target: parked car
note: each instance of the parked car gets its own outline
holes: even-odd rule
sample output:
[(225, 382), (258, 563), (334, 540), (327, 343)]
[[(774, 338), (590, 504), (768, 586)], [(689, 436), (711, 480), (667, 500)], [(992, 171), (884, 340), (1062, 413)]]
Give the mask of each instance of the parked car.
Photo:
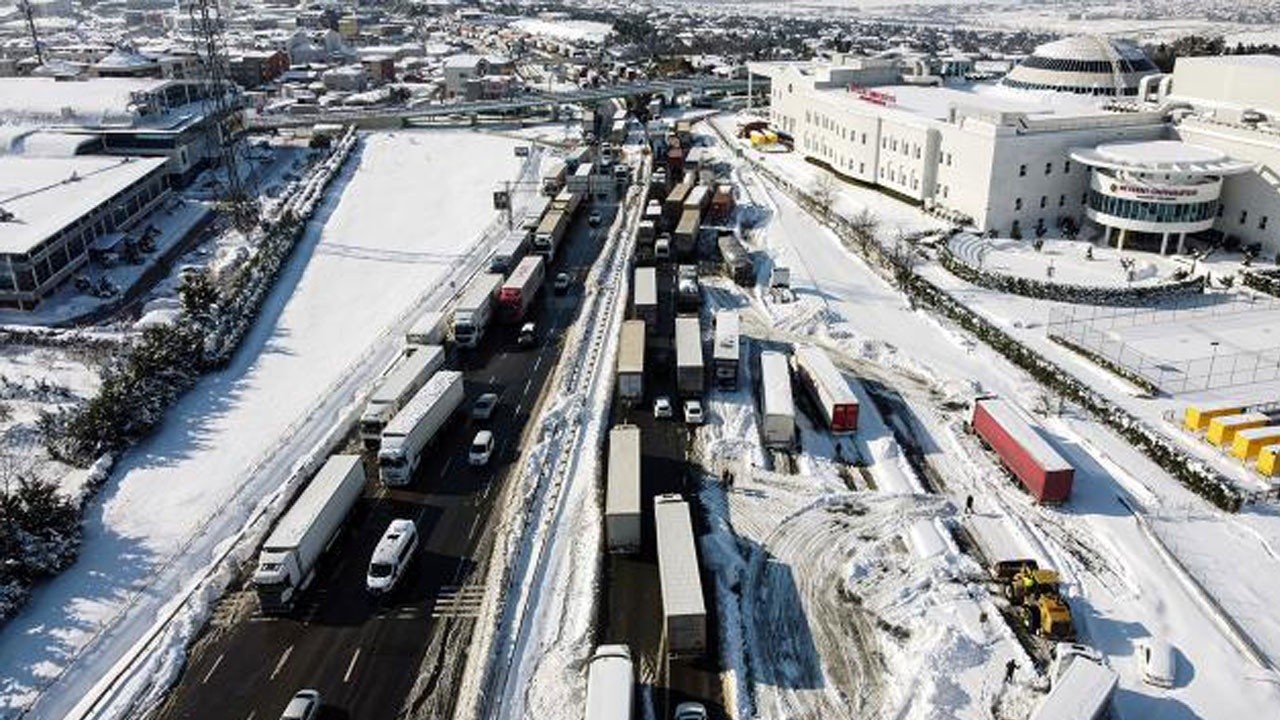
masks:
[(1139, 656), (1143, 681), (1150, 685), (1165, 688), (1170, 688), (1174, 685), (1176, 672), (1176, 663), (1174, 651), (1171, 645), (1162, 639), (1152, 637), (1139, 645)]
[(665, 396), (660, 396), (655, 399), (653, 405), (653, 414), (656, 419), (671, 418), (673, 415), (673, 410), (671, 402), (669, 398)]
[(674, 720), (707, 720), (708, 716), (706, 709), (702, 704), (694, 702), (685, 702), (677, 705), (674, 716)]
[(492, 432), (488, 430), (482, 430), (476, 434), (471, 444), (469, 451), (469, 463), (473, 466), (482, 466), (487, 464), (491, 458), (494, 447), (494, 440)]
[(685, 424), (699, 425), (704, 422), (703, 408), (700, 400), (694, 399), (690, 399), (685, 401), (683, 408)]
[(321, 703), (321, 698), (318, 691), (311, 689), (304, 689), (297, 692), (286, 707), (279, 720), (313, 720), (317, 717)]
[(471, 416), (473, 420), (486, 421), (490, 419), (495, 411), (499, 401), (499, 396), (495, 393), (484, 393), (477, 397), (471, 409)]
[(571, 283), (570, 275), (564, 272), (559, 272), (554, 279), (554, 290), (555, 294), (560, 295), (566, 294), (570, 287)]

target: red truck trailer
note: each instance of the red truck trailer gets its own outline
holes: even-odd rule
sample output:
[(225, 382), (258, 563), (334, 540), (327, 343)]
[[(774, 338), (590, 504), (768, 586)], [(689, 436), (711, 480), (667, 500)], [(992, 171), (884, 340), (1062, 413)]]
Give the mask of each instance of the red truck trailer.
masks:
[(498, 302), (502, 319), (506, 323), (517, 323), (522, 321), (528, 308), (542, 285), (545, 273), (543, 256), (531, 255), (523, 259), (500, 288), (498, 294)]
[(1058, 503), (1067, 500), (1070, 495), (1075, 469), (1008, 403), (996, 397), (976, 401), (971, 422), (974, 431), (996, 452), (1004, 464), (1032, 495), (1041, 503)]
[(802, 383), (817, 406), (832, 433), (854, 433), (857, 429), (859, 403), (848, 383), (823, 349), (811, 345), (802, 345), (797, 347), (793, 355), (794, 364)]

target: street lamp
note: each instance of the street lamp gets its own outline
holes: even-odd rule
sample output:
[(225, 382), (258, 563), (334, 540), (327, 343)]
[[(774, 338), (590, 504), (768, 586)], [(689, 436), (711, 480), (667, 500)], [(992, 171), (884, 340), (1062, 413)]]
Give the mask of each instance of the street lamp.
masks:
[(1210, 345), (1212, 349), (1211, 360), (1208, 373), (1208, 376), (1206, 380), (1206, 387), (1207, 389), (1212, 381), (1214, 366), (1216, 359), (1216, 354), (1221, 341), (1211, 341)]

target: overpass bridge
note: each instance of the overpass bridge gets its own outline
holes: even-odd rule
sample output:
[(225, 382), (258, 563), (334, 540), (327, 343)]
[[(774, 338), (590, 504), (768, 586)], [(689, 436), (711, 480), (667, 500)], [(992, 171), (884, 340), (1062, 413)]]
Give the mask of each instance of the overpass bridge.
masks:
[[(671, 96), (687, 92), (715, 92), (738, 93), (748, 91), (748, 81), (707, 78), (686, 78), (635, 82), (563, 92), (532, 92), (495, 100), (425, 104), (414, 107), (394, 106), (367, 108), (353, 108), (304, 114), (246, 115), (245, 125), (248, 132), (312, 126), (316, 124), (350, 124), (371, 128), (405, 127), (420, 122), (452, 118), (471, 119), (491, 115), (509, 116), (538, 109), (547, 109), (553, 116), (561, 105), (584, 104), (648, 94)], [(749, 82), (752, 93), (768, 93), (769, 80), (761, 78)]]

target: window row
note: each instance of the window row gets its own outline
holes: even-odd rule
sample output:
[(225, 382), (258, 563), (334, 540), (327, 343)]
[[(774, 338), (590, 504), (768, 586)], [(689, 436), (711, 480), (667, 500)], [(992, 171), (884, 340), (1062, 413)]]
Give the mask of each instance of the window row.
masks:
[(1195, 203), (1160, 203), (1113, 197), (1094, 190), (1089, 192), (1089, 206), (1092, 210), (1114, 217), (1126, 219), (1162, 223), (1182, 223), (1197, 222), (1213, 219), (1218, 212), (1218, 200)]
[[(1054, 162), (1046, 162), (1044, 168), (1044, 174), (1049, 176), (1052, 172)], [(1022, 163), (1019, 167), (1019, 176), (1024, 178), (1027, 174), (1028, 166)], [(1071, 169), (1071, 165), (1070, 161), (1063, 161), (1063, 174), (1070, 174)]]

